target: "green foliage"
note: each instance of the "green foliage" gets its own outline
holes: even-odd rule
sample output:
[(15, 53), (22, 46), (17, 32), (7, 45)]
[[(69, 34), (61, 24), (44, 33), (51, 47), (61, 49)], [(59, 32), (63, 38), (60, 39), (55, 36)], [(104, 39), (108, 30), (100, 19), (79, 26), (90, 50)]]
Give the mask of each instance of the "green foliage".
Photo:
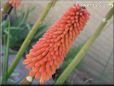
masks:
[[(8, 34), (7, 29), (10, 29), (10, 40), (9, 47), (15, 50), (18, 50), (26, 37), (28, 33), (31, 29), (33, 25), (27, 22), (27, 20), (30, 14), (35, 8), (33, 6), (32, 8), (28, 8), (26, 11), (21, 9), (18, 14), (20, 14), (16, 17), (17, 16), (13, 16), (13, 19), (10, 15), (10, 19), (11, 25), (12, 26), (8, 27), (8, 20), (1, 21), (3, 22), (1, 23), (2, 29), (2, 33), (3, 45), (5, 45), (6, 34), (7, 35)], [(38, 28), (40, 29), (33, 40), (33, 42), (37, 41), (42, 35), (44, 33), (44, 29), (48, 26), (44, 24), (43, 24)]]

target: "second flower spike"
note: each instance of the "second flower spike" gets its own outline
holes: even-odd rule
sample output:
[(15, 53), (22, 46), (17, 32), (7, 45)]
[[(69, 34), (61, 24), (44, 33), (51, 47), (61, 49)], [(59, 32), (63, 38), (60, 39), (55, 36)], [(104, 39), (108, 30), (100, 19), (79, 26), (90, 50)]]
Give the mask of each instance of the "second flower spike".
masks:
[(16, 8), (20, 5), (21, 1), (19, 0), (9, 0), (8, 3), (9, 1), (9, 5), (10, 3), (12, 7)]

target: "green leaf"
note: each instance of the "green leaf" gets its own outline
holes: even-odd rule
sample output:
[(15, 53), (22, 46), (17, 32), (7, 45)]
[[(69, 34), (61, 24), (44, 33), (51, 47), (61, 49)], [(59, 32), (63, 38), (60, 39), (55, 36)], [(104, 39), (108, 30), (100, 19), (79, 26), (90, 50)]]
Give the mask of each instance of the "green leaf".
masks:
[[(6, 44), (5, 42), (6, 45), (4, 58), (3, 56), (3, 61), (2, 74), (3, 72), (2, 77), (2, 83), (5, 83), (6, 81), (6, 77), (4, 77), (5, 73), (6, 75), (8, 71), (7, 72), (8, 68), (8, 61), (9, 57), (8, 59), (9, 52), (9, 48), (10, 38), (9, 40), (10, 33), (10, 29), (8, 28), (7, 31), (8, 32), (7, 35)], [(10, 22), (8, 18), (8, 26), (9, 28), (10, 26)]]
[(13, 48), (19, 48), (26, 36), (28, 32), (29, 31), (25, 28), (22, 29), (18, 27), (13, 28), (15, 27), (12, 28), (11, 26), (10, 34), (11, 32), (10, 39), (10, 47)]
[(5, 20), (1, 22), (1, 26), (3, 30), (7, 27), (8, 27), (8, 22), (9, 22), (7, 18), (6, 20)]

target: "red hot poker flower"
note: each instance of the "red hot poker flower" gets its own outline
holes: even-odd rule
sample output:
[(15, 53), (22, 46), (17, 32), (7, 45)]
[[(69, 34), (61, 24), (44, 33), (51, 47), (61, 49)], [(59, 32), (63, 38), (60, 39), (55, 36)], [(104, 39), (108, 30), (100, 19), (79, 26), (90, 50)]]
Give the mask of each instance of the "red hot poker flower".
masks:
[(9, 4), (13, 5), (12, 6), (12, 7), (17, 8), (20, 4), (20, 0), (9, 0), (9, 2), (8, 0)]
[(36, 79), (38, 78), (40, 79), (40, 83), (44, 83), (44, 81), (46, 81), (50, 79), (55, 72), (57, 68), (59, 68), (60, 65), (63, 61), (72, 44), (75, 39), (79, 34), (81, 30), (83, 30), (84, 27), (89, 17), (89, 13), (87, 11), (85, 7), (81, 6), (78, 4), (73, 6), (66, 11), (63, 16), (52, 25), (43, 36), (32, 48), (29, 53), (29, 54), (26, 55), (26, 59), (24, 60), (24, 64), (28, 65), (27, 66), (27, 68), (31, 69), (29, 76), (35, 77)]

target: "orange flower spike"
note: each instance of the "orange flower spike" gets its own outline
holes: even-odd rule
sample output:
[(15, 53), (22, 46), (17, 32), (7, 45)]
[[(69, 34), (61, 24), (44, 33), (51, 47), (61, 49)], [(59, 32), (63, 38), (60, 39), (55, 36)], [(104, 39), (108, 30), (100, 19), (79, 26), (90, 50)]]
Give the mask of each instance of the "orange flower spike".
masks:
[[(52, 25), (43, 36), (32, 48), (29, 52), (29, 53), (30, 54), (26, 55), (26, 59), (24, 60), (24, 64), (26, 64), (29, 69), (30, 67), (31, 71), (29, 75), (29, 76), (39, 78), (41, 84), (50, 79), (55, 72), (58, 67), (59, 69), (60, 64), (62, 63), (64, 59), (75, 39), (79, 35), (80, 31), (82, 31), (89, 18), (89, 14), (84, 6), (80, 6), (79, 4), (73, 6), (65, 12), (63, 16)], [(36, 70), (35, 72), (32, 70)]]
[(10, 4), (12, 5), (12, 7), (16, 8), (20, 5), (21, 1), (19, 0), (10, 0), (8, 1), (9, 3)]

